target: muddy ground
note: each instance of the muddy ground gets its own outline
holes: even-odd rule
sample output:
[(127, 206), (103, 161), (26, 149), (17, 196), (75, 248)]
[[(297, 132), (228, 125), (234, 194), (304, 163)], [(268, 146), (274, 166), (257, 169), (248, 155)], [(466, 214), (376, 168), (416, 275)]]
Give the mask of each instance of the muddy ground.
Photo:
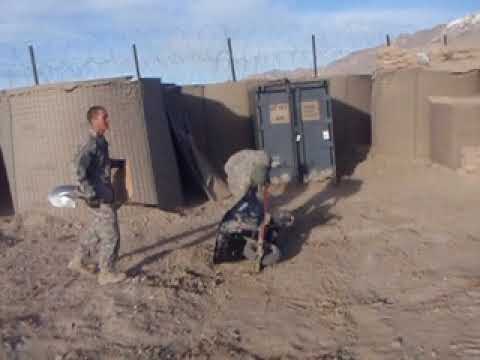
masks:
[(66, 266), (77, 243), (77, 235), (83, 225), (34, 213), (21, 217), (2, 219), (0, 245), (0, 359), (113, 359), (433, 359), (480, 359), (480, 188), (478, 179), (462, 176), (443, 168), (425, 165), (405, 165), (374, 159), (361, 164), (353, 175), (338, 186), (316, 184), (304, 189), (297, 189), (274, 201), (295, 211), (297, 218), (296, 226), (286, 234), (285, 259), (279, 264), (257, 275), (249, 262), (212, 267), (209, 262), (214, 242), (215, 227), (228, 204), (206, 204), (189, 210), (185, 218), (149, 209), (121, 219), (122, 243), (119, 267), (131, 276), (125, 283), (109, 287), (99, 287), (93, 278), (82, 277), (67, 270)]

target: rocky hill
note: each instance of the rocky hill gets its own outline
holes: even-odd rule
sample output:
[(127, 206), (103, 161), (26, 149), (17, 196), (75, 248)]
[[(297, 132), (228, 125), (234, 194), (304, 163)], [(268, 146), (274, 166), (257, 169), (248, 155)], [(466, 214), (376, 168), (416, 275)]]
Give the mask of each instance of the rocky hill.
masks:
[[(432, 57), (436, 57), (439, 49), (443, 48), (444, 35), (447, 35), (448, 46), (446, 49), (469, 51), (469, 60), (468, 67), (476, 67), (472, 62), (477, 62), (480, 68), (480, 59), (476, 59), (478, 52), (468, 50), (474, 48), (480, 48), (480, 13), (476, 13), (453, 21), (447, 24), (443, 24), (411, 34), (403, 34), (392, 40), (392, 47), (396, 49), (402, 49), (412, 54), (423, 53), (428, 54), (433, 53)], [(326, 75), (335, 74), (366, 74), (373, 73), (377, 65), (377, 53), (384, 48), (385, 44), (379, 44), (378, 47), (369, 48), (356, 51), (342, 58), (335, 61), (320, 69), (321, 73)], [(256, 78), (271, 79), (275, 79), (287, 77), (292, 78), (310, 78), (312, 73), (311, 69), (297, 69), (290, 71), (283, 71), (275, 70), (254, 76)], [(449, 57), (450, 55), (443, 54), (442, 56)]]

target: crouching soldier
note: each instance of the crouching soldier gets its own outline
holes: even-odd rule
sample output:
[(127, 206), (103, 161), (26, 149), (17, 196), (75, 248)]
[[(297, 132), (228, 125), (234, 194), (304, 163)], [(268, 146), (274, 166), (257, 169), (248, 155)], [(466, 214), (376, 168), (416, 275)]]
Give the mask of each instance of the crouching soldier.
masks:
[(92, 106), (87, 113), (87, 119), (90, 125), (90, 133), (87, 140), (74, 159), (74, 169), (76, 181), (82, 195), (86, 200), (94, 219), (86, 230), (80, 237), (80, 245), (74, 257), (69, 264), (69, 269), (85, 274), (96, 271), (87, 266), (87, 260), (93, 257), (95, 249), (98, 249), (98, 267), (99, 271), (97, 279), (100, 285), (112, 284), (123, 281), (127, 276), (123, 273), (115, 271), (115, 264), (119, 250), (120, 238), (116, 209), (114, 205), (114, 193), (111, 181), (111, 168), (125, 166), (124, 160), (114, 160), (109, 158), (108, 143), (104, 136), (105, 132), (109, 129), (109, 123), (108, 114), (105, 108), (101, 106)]
[(227, 162), (225, 168), (231, 188), (239, 195), (243, 195), (236, 204), (224, 215), (218, 229), (213, 259), (214, 264), (238, 260), (244, 257), (254, 260), (257, 256), (257, 249), (263, 251), (265, 246), (270, 250), (266, 259), (264, 251), (261, 255), (259, 261), (270, 264), (278, 261), (280, 254), (274, 243), (264, 244), (263, 239), (269, 234), (264, 234), (265, 225), (270, 223), (270, 216), (267, 208), (268, 198), (268, 175), (270, 168), (270, 159), (264, 151), (243, 150), (233, 155)]

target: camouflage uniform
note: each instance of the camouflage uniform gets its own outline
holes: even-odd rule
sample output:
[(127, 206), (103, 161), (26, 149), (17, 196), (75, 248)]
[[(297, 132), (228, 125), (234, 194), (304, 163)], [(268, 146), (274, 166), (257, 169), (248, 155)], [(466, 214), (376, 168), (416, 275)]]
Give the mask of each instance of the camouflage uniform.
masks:
[(231, 261), (241, 259), (246, 242), (245, 233), (255, 233), (258, 229), (259, 225), (263, 221), (264, 213), (263, 203), (257, 195), (257, 190), (255, 186), (251, 186), (247, 192), (224, 216), (217, 232), (213, 261), (216, 264), (226, 261)]
[(262, 150), (241, 150), (230, 157), (225, 165), (225, 171), (229, 188), (234, 196), (239, 199), (246, 194), (251, 185), (264, 185), (268, 178), (268, 173), (270, 165), (270, 158), (267, 153)]
[(78, 250), (78, 255), (84, 260), (93, 256), (94, 249), (98, 247), (99, 259), (99, 266), (101, 270), (111, 270), (118, 254), (120, 237), (117, 218), (116, 210), (114, 206), (114, 194), (111, 182), (111, 168), (121, 166), (121, 162), (117, 160), (113, 160), (109, 158), (108, 143), (104, 137), (90, 133), (89, 137), (75, 157), (74, 162), (75, 177), (82, 193), (89, 199), (98, 199), (101, 204), (97, 207), (89, 207), (92, 213), (94, 218), (92, 222), (85, 232), (80, 237), (80, 245)]

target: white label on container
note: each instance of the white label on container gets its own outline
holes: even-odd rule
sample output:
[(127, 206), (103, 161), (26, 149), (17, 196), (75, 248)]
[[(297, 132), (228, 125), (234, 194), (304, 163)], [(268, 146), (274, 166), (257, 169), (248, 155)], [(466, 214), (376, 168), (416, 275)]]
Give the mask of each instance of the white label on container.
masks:
[(279, 167), (281, 165), (280, 156), (278, 155), (272, 155), (272, 159), (271, 166), (273, 168)]
[(330, 140), (330, 134), (328, 130), (324, 130), (323, 133), (323, 139), (326, 140)]
[(303, 101), (301, 102), (301, 106), (302, 120), (305, 121), (311, 121), (320, 120), (321, 116), (320, 111), (320, 105), (318, 100), (313, 100), (315, 101)]
[(290, 121), (290, 112), (288, 103), (280, 103), (278, 104), (271, 104), (269, 108), (270, 112), (270, 123), (273, 124), (282, 124), (289, 123)]

